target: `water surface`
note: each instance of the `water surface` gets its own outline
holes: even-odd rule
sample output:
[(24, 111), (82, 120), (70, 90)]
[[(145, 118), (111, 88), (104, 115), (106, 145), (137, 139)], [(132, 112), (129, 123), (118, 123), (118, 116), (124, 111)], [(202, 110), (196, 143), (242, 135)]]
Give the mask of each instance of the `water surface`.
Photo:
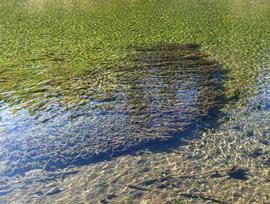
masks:
[[(112, 0), (108, 1), (38, 0), (7, 1), (1, 0), (0, 6), (0, 171), (2, 176), (0, 194), (5, 202), (51, 202), (56, 198), (72, 202), (86, 201), (95, 203), (100, 202), (160, 202), (166, 200), (171, 203), (182, 201), (194, 203), (205, 201), (231, 203), (267, 202), (269, 174), (269, 100), (270, 6), (267, 1), (225, 0), (213, 1), (187, 0)], [(56, 184), (57, 176), (51, 176), (53, 172), (64, 171), (72, 166), (82, 173)], [(65, 190), (47, 194), (48, 183)], [(39, 170), (42, 180), (30, 180)], [(107, 178), (105, 185), (102, 178)], [(48, 173), (50, 179), (45, 181)]]
[[(208, 60), (206, 55), (201, 52), (198, 45), (164, 45), (138, 50), (129, 56), (133, 63), (125, 66), (106, 68), (106, 71), (90, 72), (75, 81), (80, 98), (88, 99), (89, 102), (80, 103), (68, 108), (58, 101), (62, 97), (59, 93), (49, 97), (44, 90), (54, 86), (50, 83), (42, 84), (39, 99), (45, 103), (37, 108), (32, 108), (33, 101), (28, 102), (28, 109), (22, 109), (13, 114), (10, 107), (4, 105), (1, 112), (2, 121), (1, 126), (3, 136), (1, 150), (2, 161), (6, 162), (4, 173), (11, 174), (23, 173), (33, 169), (39, 169), (54, 170), (73, 165), (80, 165), (98, 161), (107, 157), (132, 150), (150, 147), (159, 142), (175, 141), (188, 137), (193, 138), (199, 135), (195, 132), (214, 125), (219, 116), (219, 110), (225, 102), (223, 86), (223, 80), (224, 76), (221, 72), (221, 66), (214, 61)], [(55, 98), (56, 102), (52, 103), (51, 98)], [(109, 80), (112, 74), (114, 80)]]

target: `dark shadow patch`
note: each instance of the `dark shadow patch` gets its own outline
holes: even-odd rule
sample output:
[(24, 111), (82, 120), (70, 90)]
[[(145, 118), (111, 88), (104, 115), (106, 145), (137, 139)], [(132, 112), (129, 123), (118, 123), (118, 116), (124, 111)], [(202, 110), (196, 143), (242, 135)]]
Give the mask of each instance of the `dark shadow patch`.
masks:
[(231, 178), (246, 181), (244, 180), (248, 180), (248, 170), (246, 169), (241, 168), (237, 167), (233, 167), (229, 172), (228, 170), (228, 174)]

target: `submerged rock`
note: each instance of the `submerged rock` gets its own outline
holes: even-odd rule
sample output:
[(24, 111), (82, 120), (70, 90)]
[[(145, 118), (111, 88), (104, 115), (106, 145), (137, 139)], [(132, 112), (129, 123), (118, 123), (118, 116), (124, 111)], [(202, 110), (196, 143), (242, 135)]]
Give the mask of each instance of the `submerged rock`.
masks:
[[(17, 116), (12, 115), (10, 107), (0, 111), (0, 116), (3, 122), (0, 126), (5, 131), (0, 138), (0, 158), (5, 164), (1, 173), (11, 175), (28, 171), (32, 169), (39, 169), (54, 170), (74, 165), (81, 165), (106, 159), (110, 156), (141, 149), (154, 147), (153, 150), (157, 151), (156, 143), (165, 145), (159, 145), (160, 150), (172, 147), (168, 140), (176, 144), (178, 139), (187, 136), (192, 137), (201, 128), (215, 126), (219, 113), (219, 109), (223, 102), (222, 75), (219, 63), (208, 59), (199, 49), (198, 45), (163, 45), (149, 48), (139, 49), (128, 57), (129, 63), (125, 66), (107, 68), (98, 72), (91, 72), (74, 81), (73, 87), (77, 87), (77, 97), (88, 98), (89, 100), (67, 109), (65, 104), (61, 105), (56, 103), (45, 103), (31, 115), (25, 110), (19, 111)], [(74, 93), (68, 89), (63, 91), (67, 96)], [(46, 101), (46, 94), (40, 99)]]

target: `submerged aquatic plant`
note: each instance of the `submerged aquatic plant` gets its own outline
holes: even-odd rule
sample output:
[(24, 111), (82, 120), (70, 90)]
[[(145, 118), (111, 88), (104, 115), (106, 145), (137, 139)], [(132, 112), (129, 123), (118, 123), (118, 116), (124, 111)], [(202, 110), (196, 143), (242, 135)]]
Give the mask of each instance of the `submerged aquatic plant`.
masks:
[[(150, 148), (158, 150), (157, 143), (162, 143), (160, 151), (171, 147), (163, 144), (173, 140), (174, 145), (178, 144), (182, 137), (196, 137), (198, 132), (205, 128), (213, 127), (217, 122), (219, 111), (224, 103), (223, 80), (220, 64), (208, 59), (206, 55), (201, 52), (198, 45), (189, 45), (167, 44), (138, 49), (128, 56), (126, 65), (108, 68), (98, 72), (90, 72), (82, 78), (76, 78), (74, 83), (79, 84), (74, 87), (78, 96), (89, 99), (66, 110), (65, 106), (54, 104), (52, 100), (44, 103), (31, 114), (22, 113), (17, 117), (3, 115), (5, 121), (12, 121), (12, 123), (4, 122), (1, 126), (4, 130), (5, 137), (3, 137), (0, 156), (6, 163), (4, 172), (11, 174), (22, 173), (31, 169), (42, 168), (49, 170), (54, 170), (72, 165), (81, 165), (103, 159), (113, 155), (126, 153), (131, 150)], [(39, 96), (41, 101), (50, 98), (46, 90)]]

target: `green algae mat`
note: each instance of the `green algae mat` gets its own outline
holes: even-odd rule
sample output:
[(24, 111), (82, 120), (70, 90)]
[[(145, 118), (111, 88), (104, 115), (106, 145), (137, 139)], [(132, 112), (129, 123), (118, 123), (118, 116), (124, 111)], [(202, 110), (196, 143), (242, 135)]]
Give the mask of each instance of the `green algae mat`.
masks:
[[(226, 163), (228, 167), (216, 170), (208, 169), (210, 178), (223, 178), (226, 174), (231, 180), (248, 181), (248, 172), (257, 170), (231, 165), (232, 158), (238, 158), (234, 152), (239, 150), (244, 164), (251, 164), (262, 171), (269, 171), (270, 103), (270, 2), (259, 0), (223, 0), (213, 1), (191, 0), (112, 0), (106, 1), (76, 0), (0, 0), (0, 173), (1, 177), (0, 202), (9, 202), (23, 187), (17, 188), (13, 180), (25, 178), (33, 171), (43, 171), (50, 174), (68, 168), (91, 168), (91, 165), (109, 165), (112, 171), (118, 168), (118, 158), (126, 157), (126, 162), (147, 151), (146, 161), (136, 165), (130, 175), (138, 177), (134, 172), (148, 166), (158, 169), (165, 167), (161, 163), (173, 152), (195, 159), (191, 154), (198, 152), (196, 159), (208, 154), (209, 161), (214, 167), (218, 163)], [(148, 185), (143, 185), (151, 178), (144, 176), (142, 181), (132, 184), (123, 182), (116, 186), (113, 192), (120, 197), (101, 198), (106, 188), (93, 187), (97, 200), (88, 200), (94, 203), (103, 202), (121, 203), (129, 199), (117, 191), (128, 188), (135, 203), (142, 202), (135, 192), (150, 192), (147, 186), (156, 185), (157, 190), (148, 194), (147, 203), (153, 194), (160, 193), (157, 187), (166, 181), (169, 185), (160, 191), (169, 189), (171, 185), (178, 185), (176, 180), (186, 179), (184, 175), (180, 178), (173, 176), (168, 180), (155, 179)], [(181, 196), (188, 200), (223, 202), (223, 199), (182, 192)], [(41, 193), (36, 196), (46, 198), (58, 194), (62, 191), (58, 188), (47, 195)], [(194, 144), (203, 140), (208, 146), (201, 150)], [(156, 154), (162, 154), (156, 167), (152, 160)], [(187, 163), (186, 172), (194, 168), (183, 160), (183, 164)], [(40, 202), (28, 195), (28, 202)], [(113, 181), (113, 175), (110, 179), (103, 171), (101, 175)], [(179, 202), (176, 195), (171, 203)], [(237, 201), (237, 195), (228, 202)], [(222, 153), (223, 159), (215, 160)], [(221, 151), (216, 151), (220, 146), (225, 148)], [(116, 164), (108, 163), (116, 158)], [(181, 171), (180, 164), (174, 169)], [(88, 171), (95, 175), (94, 169)], [(241, 152), (242, 144), (246, 145)], [(62, 186), (70, 186), (71, 182)], [(173, 155), (171, 160), (177, 160)], [(260, 197), (266, 199), (265, 194)], [(96, 166), (98, 173), (100, 168)]]

